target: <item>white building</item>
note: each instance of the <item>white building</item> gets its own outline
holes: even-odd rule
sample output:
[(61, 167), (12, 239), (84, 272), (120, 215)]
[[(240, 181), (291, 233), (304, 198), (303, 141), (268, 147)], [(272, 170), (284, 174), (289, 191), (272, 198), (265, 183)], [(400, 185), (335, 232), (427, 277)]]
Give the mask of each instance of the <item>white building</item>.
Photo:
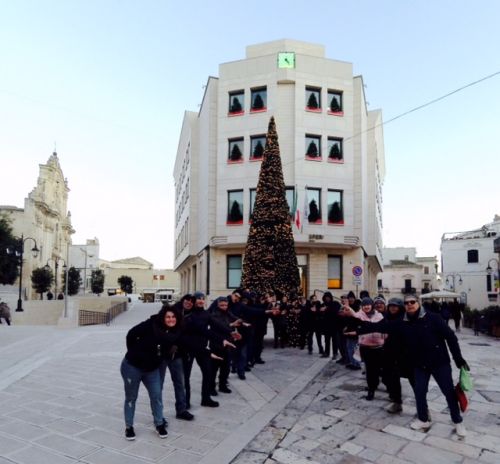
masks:
[(92, 271), (98, 269), (99, 259), (99, 250), (100, 248), (98, 238), (87, 239), (85, 244), (77, 244), (69, 246), (69, 259), (70, 267), (74, 267), (80, 270), (80, 275), (82, 279), (81, 291), (85, 293), (91, 288), (91, 279)]
[[(52, 269), (55, 279), (54, 288), (61, 289), (63, 266), (67, 259), (67, 251), (71, 241), (71, 235), (75, 232), (71, 222), (71, 215), (67, 208), (68, 195), (70, 190), (60, 165), (57, 153), (53, 152), (46, 164), (39, 164), (39, 174), (36, 185), (24, 201), (24, 208), (19, 208), (15, 206), (0, 206), (0, 213), (12, 222), (13, 235), (24, 240), (24, 247), (21, 290), (21, 299), (30, 299), (35, 297), (31, 284), (31, 275), (33, 270), (48, 265)], [(8, 286), (8, 292), (18, 291), (19, 279), (15, 286)], [(31, 251), (35, 245), (39, 251), (35, 258)]]
[(290, 40), (280, 40), (246, 47), (246, 58), (219, 65), (219, 77), (209, 77), (199, 113), (185, 112), (174, 170), (176, 192), (175, 269), (181, 276), (181, 292), (202, 290), (215, 297), (239, 286), (244, 251), (268, 124), (271, 116), (275, 116), (288, 200), (290, 205), (296, 189), (300, 211), (304, 209), (306, 192), (310, 211), (313, 200), (318, 208), (318, 215), (305, 218), (302, 230), (293, 229), (304, 294), (317, 289), (346, 291), (356, 288), (352, 273), (353, 266), (361, 266), (363, 273), (358, 282), (359, 289), (376, 290), (376, 275), (381, 271), (382, 187), (385, 170), (381, 111), (367, 111), (362, 77), (353, 75), (352, 64), (325, 58), (324, 46)]
[(383, 272), (379, 273), (377, 282), (378, 292), (384, 294), (386, 299), (394, 297), (402, 298), (406, 294), (422, 294), (439, 288), (440, 283), (439, 278), (437, 257), (417, 257), (416, 248), (412, 247), (396, 247), (394, 248), (383, 248)]
[(495, 284), (495, 277), (498, 281), (499, 257), (494, 251), (494, 242), (500, 235), (500, 216), (496, 215), (492, 222), (484, 225), (479, 229), (462, 232), (444, 233), (441, 240), (442, 278), (444, 287), (462, 294), (462, 300), (473, 309), (482, 309), (494, 303), (499, 303), (498, 284)]

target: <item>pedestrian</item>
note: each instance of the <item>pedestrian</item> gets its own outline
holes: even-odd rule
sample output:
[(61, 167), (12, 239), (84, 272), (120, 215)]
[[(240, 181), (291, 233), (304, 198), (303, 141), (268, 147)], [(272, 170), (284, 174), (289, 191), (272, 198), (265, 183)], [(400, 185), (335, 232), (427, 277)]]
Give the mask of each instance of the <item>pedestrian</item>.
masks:
[(325, 341), (323, 357), (328, 358), (330, 355), (330, 346), (332, 350), (332, 359), (336, 359), (338, 355), (338, 341), (336, 325), (337, 320), (340, 309), (340, 303), (334, 300), (332, 292), (327, 291), (323, 294), (322, 301), (323, 303), (319, 311), (323, 313), (323, 332)]
[(2, 323), (1, 321), (2, 317), (10, 327), (11, 323), (11, 314), (10, 309), (7, 303), (2, 301), (1, 303), (0, 301), (0, 324)]
[[(368, 392), (365, 398), (369, 401), (373, 400), (375, 392), (378, 387), (382, 373), (383, 359), (383, 347), (386, 336), (378, 332), (371, 332), (366, 334), (360, 335), (358, 341), (360, 349), (360, 354), (365, 364), (365, 370)], [(354, 313), (356, 318), (364, 322), (372, 324), (383, 320), (384, 318), (382, 314), (374, 309), (373, 300), (369, 297), (364, 297), (361, 301), (361, 311)]]
[(474, 310), (473, 311), (473, 325), (474, 335), (477, 336), (479, 335), (481, 326), (481, 323), (484, 318), (484, 315), (480, 315), (482, 314), (476, 309)]
[(134, 423), (135, 407), (138, 395), (140, 384), (143, 383), (148, 392), (155, 428), (160, 438), (167, 438), (166, 422), (163, 415), (163, 408), (160, 373), (159, 368), (160, 364), (171, 348), (178, 336), (177, 334), (172, 334), (167, 323), (166, 311), (162, 308), (159, 313), (135, 326), (128, 331), (126, 338), (127, 351), (120, 368), (124, 384), (125, 398), (124, 404), (125, 436), (126, 440), (135, 440), (136, 436), (134, 429)]
[(383, 315), (385, 316), (386, 314), (386, 302), (385, 298), (381, 295), (379, 295), (373, 299), (373, 306), (375, 310), (379, 312)]
[(426, 432), (432, 425), (429, 415), (427, 400), (428, 387), (431, 375), (433, 377), (445, 397), (456, 434), (460, 437), (465, 437), (467, 433), (461, 416), (452, 376), (452, 372), (448, 350), (450, 351), (457, 368), (470, 368), (462, 356), (458, 340), (454, 332), (448, 327), (440, 316), (427, 311), (422, 307), (415, 295), (406, 295), (404, 301), (406, 313), (402, 319), (391, 323), (385, 320), (375, 324), (363, 323), (356, 329), (356, 333), (361, 334), (376, 331), (391, 334), (398, 333), (404, 341), (408, 367), (412, 367), (415, 384), (414, 390), (417, 410), (417, 419), (409, 426), (415, 430)]
[(176, 417), (178, 419), (190, 421), (194, 419), (194, 415), (187, 410), (183, 364), (182, 359), (183, 355), (189, 347), (185, 346), (188, 342), (182, 332), (183, 324), (182, 313), (176, 308), (165, 303), (163, 307), (165, 311), (165, 323), (169, 332), (180, 335), (176, 344), (172, 345), (164, 357), (159, 367), (161, 388), (163, 390), (167, 367), (168, 368), (174, 389)]

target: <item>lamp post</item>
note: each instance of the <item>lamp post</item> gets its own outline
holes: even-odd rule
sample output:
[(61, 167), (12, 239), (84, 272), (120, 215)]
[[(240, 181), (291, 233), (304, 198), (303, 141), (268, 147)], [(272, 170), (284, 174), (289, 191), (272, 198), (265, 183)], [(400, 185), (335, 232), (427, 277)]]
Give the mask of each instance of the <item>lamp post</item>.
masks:
[[(494, 279), (495, 283), (495, 287), (497, 294), (497, 300), (500, 294), (500, 261), (496, 258), (491, 258), (488, 262), (488, 264), (486, 270), (489, 274), (493, 273), (494, 269), (491, 267), (490, 263), (495, 261), (497, 266), (496, 271), (496, 279)], [(498, 284), (497, 286), (497, 282), (498, 280)]]
[(58, 280), (57, 282), (58, 274), (58, 265), (60, 260), (64, 263), (63, 266), (63, 270), (66, 271), (67, 266), (65, 260), (61, 258), (49, 258), (45, 267), (46, 269), (50, 270), (50, 267), (49, 262), (52, 261), (54, 262), (55, 272), (54, 277), (56, 278), (54, 279), (55, 285), (55, 298), (57, 298), (58, 292)]
[(86, 248), (81, 248), (79, 249), (85, 253), (84, 278), (83, 294), (85, 295), (87, 284), (87, 260), (89, 256), (91, 258), (95, 255), (89, 254)]
[(18, 301), (17, 305), (16, 312), (23, 312), (22, 303), (22, 287), (23, 265), (24, 245), (27, 240), (31, 240), (34, 242), (34, 246), (31, 250), (34, 259), (38, 256), (39, 250), (37, 247), (36, 240), (30, 237), (24, 238), (24, 235), (21, 235), (21, 238), (16, 238), (20, 244), (14, 246), (14, 248), (7, 248), (7, 254), (14, 254), (18, 258), (19, 262), (20, 271), (19, 272), (19, 290)]
[(463, 281), (461, 275), (457, 273), (453, 273), (446, 276), (446, 284), (449, 285), (450, 285), (449, 281), (451, 278), (452, 286), (452, 291), (455, 292), (455, 280), (457, 277), (459, 278), (458, 283), (461, 285)]

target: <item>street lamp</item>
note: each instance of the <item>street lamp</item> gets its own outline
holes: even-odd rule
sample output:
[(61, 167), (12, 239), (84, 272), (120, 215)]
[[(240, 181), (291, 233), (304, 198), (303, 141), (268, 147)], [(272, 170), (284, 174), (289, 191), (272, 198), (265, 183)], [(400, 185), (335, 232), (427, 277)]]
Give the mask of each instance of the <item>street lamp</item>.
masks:
[(95, 255), (89, 254), (86, 248), (81, 248), (79, 249), (85, 253), (84, 278), (83, 294), (85, 295), (86, 288), (87, 286), (87, 260), (89, 256), (91, 258)]
[[(498, 294), (500, 294), (500, 263), (498, 259), (496, 258), (491, 258), (488, 262), (488, 264), (486, 270), (490, 275), (493, 271), (493, 269), (490, 264), (492, 262), (496, 262), (497, 268), (496, 272), (497, 272), (496, 278), (495, 281), (495, 287), (497, 291)], [(497, 287), (496, 281), (498, 280), (499, 282), (499, 286)]]
[(17, 305), (16, 312), (23, 312), (22, 303), (22, 285), (23, 265), (24, 245), (27, 240), (31, 240), (34, 242), (34, 246), (31, 250), (34, 259), (38, 256), (39, 250), (37, 247), (36, 240), (30, 237), (24, 238), (24, 235), (21, 235), (21, 238), (14, 237), (18, 240), (18, 245), (16, 245), (12, 248), (7, 248), (7, 254), (14, 254), (18, 258), (19, 262), (20, 271), (19, 272), (19, 290), (18, 301)]
[(55, 298), (57, 298), (58, 292), (58, 280), (57, 282), (58, 274), (58, 269), (59, 261), (61, 261), (65, 264), (63, 264), (63, 269), (65, 273), (66, 271), (66, 263), (64, 259), (60, 258), (49, 258), (45, 267), (48, 271), (50, 268), (49, 262), (52, 261), (54, 262), (55, 272), (54, 277), (55, 275)]
[(458, 283), (460, 285), (461, 285), (463, 281), (461, 275), (457, 273), (453, 273), (446, 276), (446, 284), (449, 285), (450, 285), (449, 279), (450, 280), (451, 278), (452, 284), (452, 291), (455, 292), (455, 280), (457, 276), (459, 278)]

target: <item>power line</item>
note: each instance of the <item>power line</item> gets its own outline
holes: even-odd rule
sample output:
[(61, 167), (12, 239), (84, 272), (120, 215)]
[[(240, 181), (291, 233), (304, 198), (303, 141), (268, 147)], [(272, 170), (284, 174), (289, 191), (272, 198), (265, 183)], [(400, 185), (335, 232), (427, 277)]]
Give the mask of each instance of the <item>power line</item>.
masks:
[(409, 110), (394, 117), (390, 119), (351, 136), (344, 139), (345, 141), (350, 140), (358, 136), (373, 130), (379, 127), (386, 125), (407, 115), (417, 111), (433, 104), (444, 99), (465, 89), (471, 87), (496, 76), (500, 75), (500, 71), (498, 71), (489, 75), (467, 84), (448, 93), (423, 104)]

